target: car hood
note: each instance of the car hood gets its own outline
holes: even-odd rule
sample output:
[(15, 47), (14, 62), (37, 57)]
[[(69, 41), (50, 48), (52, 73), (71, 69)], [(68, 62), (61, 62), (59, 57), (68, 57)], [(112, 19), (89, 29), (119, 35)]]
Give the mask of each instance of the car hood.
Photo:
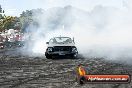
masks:
[(49, 44), (48, 47), (59, 46), (75, 46), (75, 44), (71, 43), (69, 44)]

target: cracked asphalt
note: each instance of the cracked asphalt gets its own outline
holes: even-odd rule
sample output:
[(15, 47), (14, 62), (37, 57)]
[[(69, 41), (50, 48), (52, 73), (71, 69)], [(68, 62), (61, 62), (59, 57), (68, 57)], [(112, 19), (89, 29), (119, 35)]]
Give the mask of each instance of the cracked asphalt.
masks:
[(44, 55), (35, 57), (36, 56), (31, 57), (33, 56), (24, 55), (18, 50), (20, 49), (3, 49), (5, 50), (0, 50), (0, 88), (132, 88), (132, 84), (131, 82), (128, 84), (89, 84), (79, 85), (76, 81), (76, 75), (75, 71), (78, 64), (83, 64), (89, 67), (89, 73), (94, 74), (128, 74), (132, 75), (132, 66), (127, 64), (119, 63), (104, 59), (105, 58), (85, 58), (81, 57), (77, 59), (64, 58), (56, 59), (46, 59)]

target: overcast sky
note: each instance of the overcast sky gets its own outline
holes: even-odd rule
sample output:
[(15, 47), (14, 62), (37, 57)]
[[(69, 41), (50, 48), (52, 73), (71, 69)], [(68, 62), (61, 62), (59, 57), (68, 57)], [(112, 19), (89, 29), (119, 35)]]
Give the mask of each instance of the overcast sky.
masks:
[(92, 9), (93, 9), (94, 6), (99, 5), (107, 6), (111, 6), (119, 8), (121, 8), (123, 4), (123, 2), (122, 4), (123, 0), (0, 0), (0, 4), (5, 11), (6, 13), (6, 15), (10, 15), (19, 16), (19, 14), (23, 11), (32, 9), (41, 8), (46, 9), (54, 7), (63, 7), (67, 5), (70, 5), (75, 7), (78, 8), (88, 11)]

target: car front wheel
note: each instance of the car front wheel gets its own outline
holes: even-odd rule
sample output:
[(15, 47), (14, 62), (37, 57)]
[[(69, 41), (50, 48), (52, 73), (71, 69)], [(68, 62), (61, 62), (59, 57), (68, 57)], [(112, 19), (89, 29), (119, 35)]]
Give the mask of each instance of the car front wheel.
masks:
[(73, 58), (77, 58), (78, 54), (79, 53), (74, 53), (76, 54), (72, 54), (71, 57)]
[(46, 53), (45, 55), (47, 59), (52, 59), (52, 56)]

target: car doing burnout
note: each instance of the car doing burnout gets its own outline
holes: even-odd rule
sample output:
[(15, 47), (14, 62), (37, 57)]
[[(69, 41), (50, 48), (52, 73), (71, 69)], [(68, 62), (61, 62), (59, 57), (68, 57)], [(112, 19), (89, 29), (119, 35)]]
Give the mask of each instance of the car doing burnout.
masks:
[(55, 37), (51, 39), (50, 38), (49, 42), (47, 42), (45, 43), (49, 45), (48, 46), (46, 50), (45, 55), (47, 59), (53, 58), (55, 56), (69, 56), (73, 58), (76, 58), (78, 53), (77, 49), (75, 45), (74, 38), (73, 40), (69, 37)]

